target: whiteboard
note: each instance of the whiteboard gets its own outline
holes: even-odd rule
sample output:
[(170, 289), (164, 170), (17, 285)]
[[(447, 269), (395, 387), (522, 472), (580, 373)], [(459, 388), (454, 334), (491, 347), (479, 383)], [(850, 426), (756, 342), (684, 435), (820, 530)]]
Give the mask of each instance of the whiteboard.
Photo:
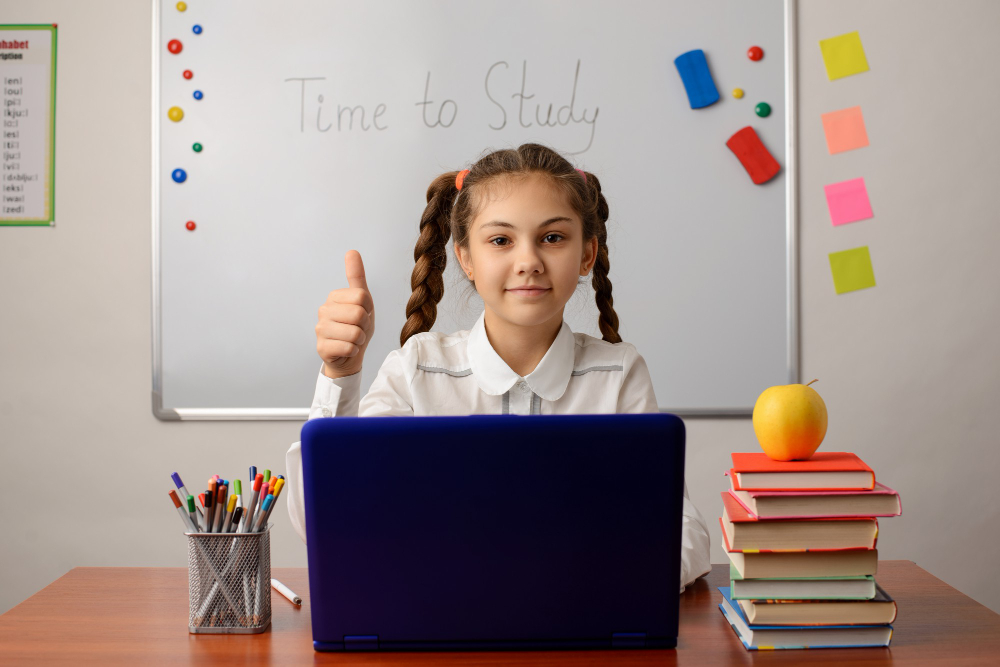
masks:
[[(346, 286), (342, 256), (352, 247), (361, 251), (378, 317), (362, 373), (365, 392), (386, 355), (398, 346), (426, 187), (441, 172), (466, 168), (486, 151), (535, 141), (552, 147), (600, 178), (609, 206), (610, 277), (622, 338), (635, 344), (648, 363), (660, 408), (683, 415), (746, 415), (764, 387), (797, 381), (793, 65), (793, 0), (686, 2), (382, 0), (362, 2), (201, 0), (179, 13), (174, 2), (155, 2), (153, 37), (153, 411), (160, 419), (306, 419), (320, 366), (314, 330), (318, 309), (331, 290)], [(483, 306), (450, 257), (436, 331), (470, 328)], [(777, 178), (756, 186), (724, 142), (750, 124), (783, 168)], [(691, 109), (673, 58), (692, 49), (703, 49), (722, 99), (704, 109)], [(565, 319), (573, 329), (600, 337), (592, 288), (586, 283), (566, 306)], [(761, 46), (766, 56), (756, 63), (745, 55), (751, 45)], [(761, 100), (773, 107), (766, 119), (753, 112)], [(185, 112), (179, 123), (167, 118), (173, 106)], [(187, 173), (183, 184), (172, 179), (177, 168)], [(167, 49), (174, 38), (183, 46), (178, 54)], [(729, 94), (737, 86), (747, 91), (741, 100)]]

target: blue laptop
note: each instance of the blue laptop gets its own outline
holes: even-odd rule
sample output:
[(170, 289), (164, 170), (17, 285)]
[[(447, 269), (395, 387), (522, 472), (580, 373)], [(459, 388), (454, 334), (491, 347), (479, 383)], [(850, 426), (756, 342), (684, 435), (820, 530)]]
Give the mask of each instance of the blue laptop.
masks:
[(670, 414), (613, 415), (323, 418), (307, 421), (301, 433), (313, 640), (318, 651), (380, 651), (626, 648), (674, 648), (677, 642), (685, 439), (683, 420)]

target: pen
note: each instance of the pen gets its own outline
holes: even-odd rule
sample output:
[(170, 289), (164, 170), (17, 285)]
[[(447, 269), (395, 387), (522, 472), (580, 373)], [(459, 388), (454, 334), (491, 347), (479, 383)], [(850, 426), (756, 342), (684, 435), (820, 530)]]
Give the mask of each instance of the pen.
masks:
[(256, 466), (249, 466), (249, 473), (248, 482), (251, 486), (257, 475), (257, 470)]
[(226, 533), (227, 532), (231, 533), (236, 531), (241, 519), (244, 508), (242, 507), (236, 507), (233, 513), (231, 521), (228, 525)]
[(271, 586), (294, 604), (301, 607), (302, 602), (301, 598), (278, 580), (271, 578)]
[(257, 515), (257, 519), (253, 527), (251, 532), (260, 532), (261, 527), (266, 519), (267, 513), (273, 502), (273, 496), (269, 495), (264, 499), (260, 512)]
[(279, 480), (275, 487), (274, 493), (271, 497), (272, 501), (265, 515), (261, 526), (266, 527), (270, 514), (274, 507), (277, 503), (277, 499), (284, 485), (284, 480)]
[(235, 493), (237, 498), (237, 506), (242, 508), (242, 492), (241, 481), (237, 479), (234, 482)]
[(213, 532), (216, 505), (217, 481), (215, 478), (210, 478), (208, 482), (208, 488), (206, 492), (206, 521), (205, 532)]
[(171, 477), (177, 489), (178, 496), (182, 501), (187, 498), (189, 494), (185, 486), (178, 473), (174, 472)]
[(251, 532), (252, 524), (254, 518), (256, 506), (258, 501), (258, 496), (263, 478), (262, 474), (256, 473), (252, 484), (247, 511), (244, 511), (243, 524), (240, 528), (241, 532)]
[(231, 522), (236, 504), (236, 494), (229, 496), (226, 512), (223, 520), (220, 526), (220, 532), (224, 533), (229, 532), (229, 526)]
[(271, 475), (271, 471), (269, 469), (265, 469), (264, 472), (264, 483), (268, 483), (270, 479)]
[(175, 490), (170, 490), (169, 495), (183, 522), (186, 528), (186, 532), (198, 532), (197, 528), (191, 524), (189, 515), (184, 510)]
[(196, 531), (200, 530), (199, 527), (199, 519), (197, 511), (196, 512), (194, 497), (189, 495), (187, 497), (187, 504), (189, 516), (192, 524), (196, 529)]
[(217, 487), (216, 504), (216, 519), (214, 523), (214, 528), (213, 532), (222, 532), (223, 519), (225, 514), (227, 498), (227, 487), (223, 484)]
[(205, 515), (204, 519), (205, 521), (204, 532), (208, 533), (212, 533), (212, 527), (214, 514), (213, 495), (215, 495), (209, 492), (204, 495), (205, 505)]

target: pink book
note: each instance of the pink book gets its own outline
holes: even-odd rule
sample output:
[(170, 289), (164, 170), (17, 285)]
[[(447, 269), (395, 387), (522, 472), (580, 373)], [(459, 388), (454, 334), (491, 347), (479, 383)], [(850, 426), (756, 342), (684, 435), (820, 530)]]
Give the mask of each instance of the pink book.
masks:
[(897, 491), (877, 481), (873, 490), (803, 491), (748, 491), (730, 487), (729, 493), (750, 515), (762, 519), (793, 519), (855, 517), (888, 517), (902, 515), (901, 499)]

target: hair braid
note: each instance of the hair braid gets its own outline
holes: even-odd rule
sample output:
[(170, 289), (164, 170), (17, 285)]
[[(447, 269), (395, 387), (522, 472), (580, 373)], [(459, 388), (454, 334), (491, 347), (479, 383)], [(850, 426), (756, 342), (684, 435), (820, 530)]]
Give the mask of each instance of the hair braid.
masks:
[(451, 234), (451, 206), (458, 191), (455, 185), (456, 172), (450, 172), (441, 175), (434, 180), (428, 189), (426, 197), (428, 202), (420, 220), (420, 234), (414, 249), (415, 265), (411, 275), (411, 294), (406, 307), (406, 320), (400, 334), (400, 345), (404, 344), (413, 335), (430, 330), (436, 319), (437, 305), (443, 297), (444, 289), (443, 274), (447, 259), (446, 244)]
[(612, 284), (608, 276), (610, 265), (608, 251), (606, 222), (609, 216), (609, 207), (606, 200), (601, 191), (600, 183), (597, 177), (588, 173), (586, 177), (586, 185), (596, 198), (596, 212), (599, 223), (596, 235), (598, 242), (597, 258), (594, 265), (592, 282), (595, 292), (596, 303), (599, 310), (599, 319), (598, 324), (604, 340), (613, 343), (618, 343), (622, 341), (621, 337), (618, 332), (619, 318), (613, 307)]

